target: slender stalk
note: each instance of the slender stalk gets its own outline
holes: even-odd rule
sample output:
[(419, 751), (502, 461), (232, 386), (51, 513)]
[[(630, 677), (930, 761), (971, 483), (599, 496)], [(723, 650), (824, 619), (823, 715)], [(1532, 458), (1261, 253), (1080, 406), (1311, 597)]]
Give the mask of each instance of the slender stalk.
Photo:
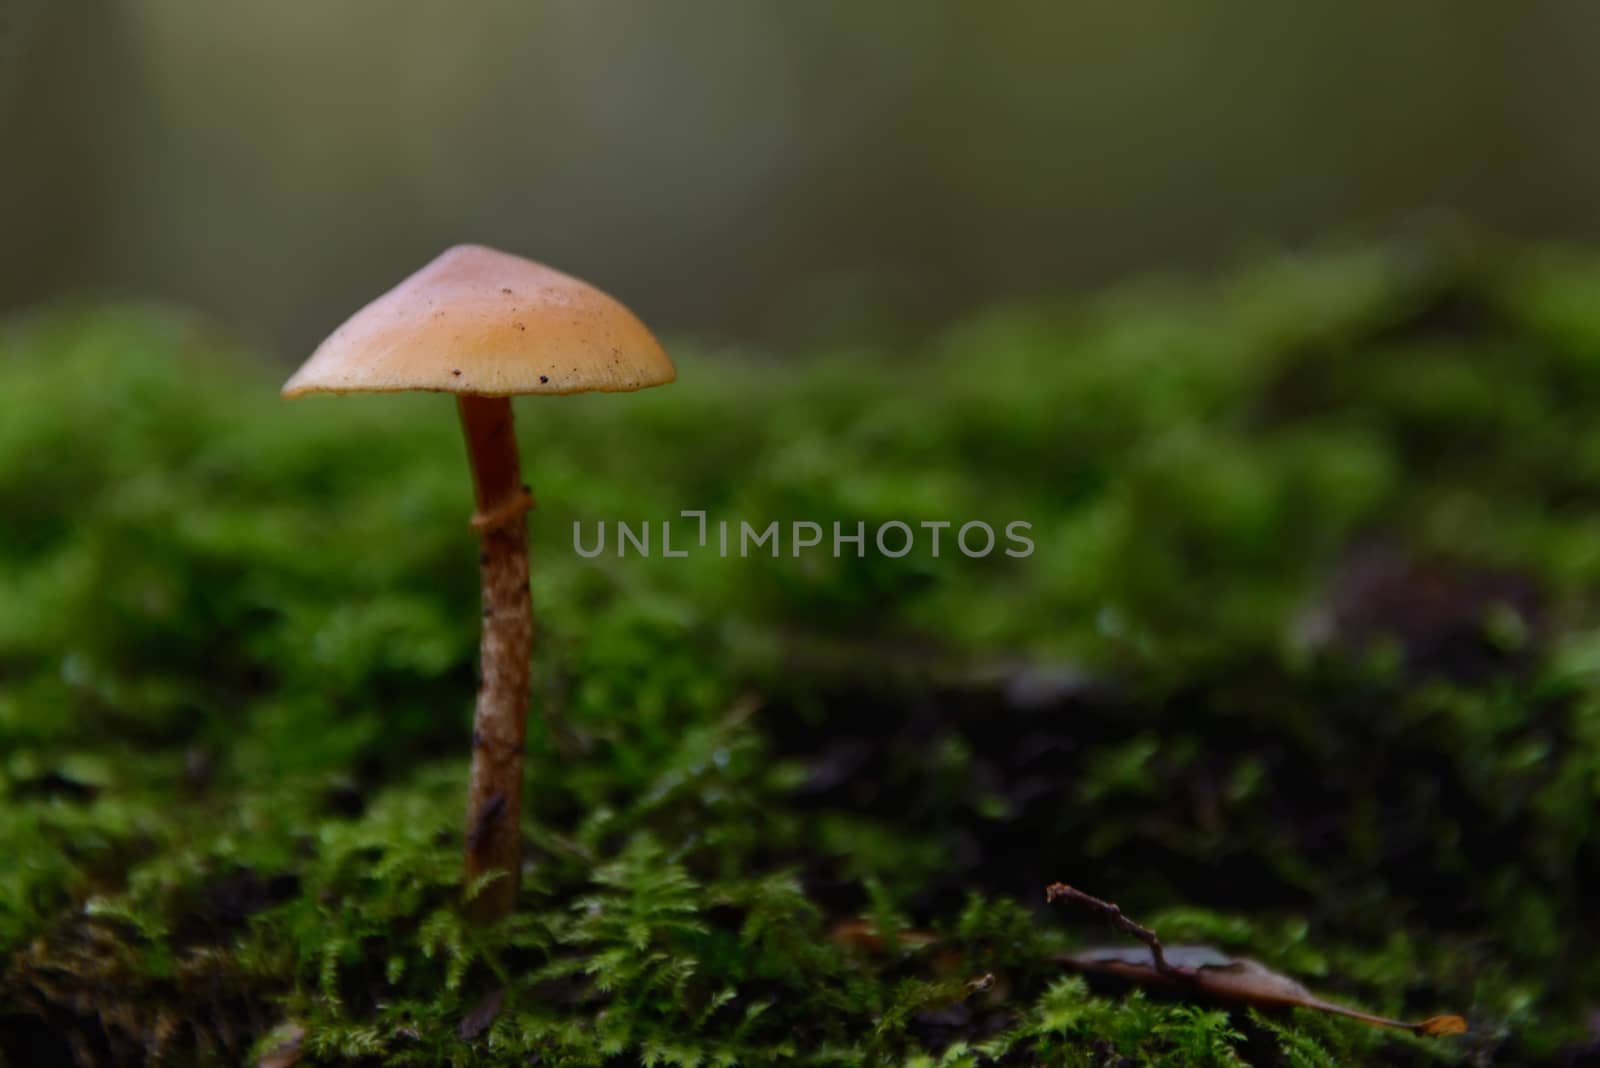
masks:
[(522, 481), (510, 399), (461, 395), (458, 402), (475, 488), (477, 512), (472, 521), (481, 538), (482, 627), (479, 689), (477, 695), (466, 821), (465, 876), (468, 884), (488, 872), (502, 872), (468, 906), (470, 916), (483, 923), (508, 916), (514, 906), (520, 871), (520, 818), (524, 742), (528, 710), (533, 627), (530, 591), (526, 511), (532, 501)]

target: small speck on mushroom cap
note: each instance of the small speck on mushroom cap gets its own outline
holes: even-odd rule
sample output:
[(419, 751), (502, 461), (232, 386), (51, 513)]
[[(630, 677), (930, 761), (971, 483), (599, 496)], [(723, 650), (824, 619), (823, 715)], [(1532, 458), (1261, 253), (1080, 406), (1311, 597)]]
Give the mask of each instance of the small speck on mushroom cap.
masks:
[[(286, 384), (282, 393), (289, 397), (318, 392), (388, 392), (426, 390), (494, 396), (628, 391), (669, 383), (676, 377), (672, 364), (651, 332), (623, 304), (587, 283), (533, 261), (475, 244), (453, 247), (363, 308), (330, 335)], [(558, 360), (565, 373), (551, 369)]]

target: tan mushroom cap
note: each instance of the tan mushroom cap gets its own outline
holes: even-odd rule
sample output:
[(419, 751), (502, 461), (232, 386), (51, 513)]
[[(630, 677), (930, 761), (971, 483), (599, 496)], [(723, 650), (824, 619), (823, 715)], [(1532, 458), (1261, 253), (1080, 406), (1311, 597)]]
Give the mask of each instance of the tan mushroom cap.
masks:
[(478, 245), (452, 247), (355, 314), (324, 341), (281, 390), (286, 398), (312, 393), (435, 391), (488, 396), (631, 391), (674, 381), (676, 370), (650, 331), (620, 302), (582, 281), (535, 262)]

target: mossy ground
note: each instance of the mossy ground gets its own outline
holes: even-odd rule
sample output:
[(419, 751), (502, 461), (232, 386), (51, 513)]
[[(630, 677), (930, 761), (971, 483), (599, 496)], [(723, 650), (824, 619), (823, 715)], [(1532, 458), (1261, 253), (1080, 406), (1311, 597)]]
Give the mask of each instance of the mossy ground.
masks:
[[(1580, 1064), (1600, 986), (1592, 912), (1600, 857), (1600, 348), (1600, 267), (1559, 255), (1426, 256), (1411, 250), (1275, 262), (1212, 285), (1142, 284), (1084, 304), (996, 312), (915, 353), (842, 353), (793, 366), (679, 351), (680, 383), (638, 395), (521, 403), (522, 454), (534, 491), (534, 598), (541, 625), (524, 826), (531, 852), (516, 919), (484, 932), (460, 923), (457, 882), (477, 611), (468, 483), (451, 404), (431, 396), (279, 402), (273, 373), (184, 317), (142, 309), (58, 309), (11, 323), (0, 341), (0, 885), (0, 1055), (8, 1064), (249, 1062), (298, 1033), (301, 1064)], [(1056, 878), (1118, 901), (1172, 940), (1204, 940), (1291, 972), (1325, 995), (1402, 1017), (1459, 1010), (1474, 1026), (1464, 1039), (1420, 1041), (1303, 1013), (1277, 1018), (1091, 988), (1053, 961), (1071, 946), (1116, 940), (1089, 917), (1045, 912), (1041, 890)], [(787, 557), (578, 557), (573, 521), (669, 519), (688, 507), (736, 521), (1028, 520), (1038, 547), (1031, 557)], [(929, 932), (879, 943), (841, 936), (860, 917), (880, 930)]]

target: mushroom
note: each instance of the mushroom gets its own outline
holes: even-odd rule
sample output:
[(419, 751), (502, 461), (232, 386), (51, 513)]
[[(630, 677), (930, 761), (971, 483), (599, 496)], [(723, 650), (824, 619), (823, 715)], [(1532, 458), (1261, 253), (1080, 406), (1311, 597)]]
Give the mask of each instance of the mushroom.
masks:
[(512, 912), (520, 868), (520, 802), (533, 635), (526, 515), (534, 500), (521, 477), (510, 396), (630, 391), (673, 382), (676, 370), (650, 331), (622, 303), (581, 281), (540, 264), (482, 246), (462, 245), (447, 251), (359, 311), (327, 338), (281, 390), (286, 398), (315, 393), (426, 391), (456, 393), (475, 488), (476, 510), (470, 525), (479, 534), (482, 593), (481, 678), (476, 704), (467, 816), (465, 880), (469, 887), (489, 872), (498, 873), (468, 905), (473, 918), (489, 922)]

